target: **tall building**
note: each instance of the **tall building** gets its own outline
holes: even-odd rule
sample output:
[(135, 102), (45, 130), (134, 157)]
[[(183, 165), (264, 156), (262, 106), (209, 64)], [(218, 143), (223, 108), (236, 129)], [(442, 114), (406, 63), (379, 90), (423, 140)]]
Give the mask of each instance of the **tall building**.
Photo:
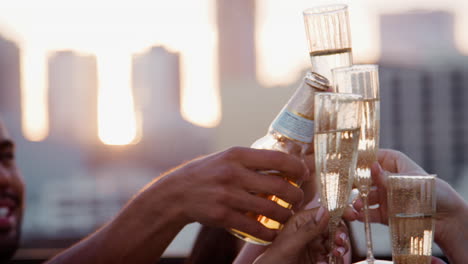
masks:
[(48, 65), (48, 71), (50, 138), (53, 140), (58, 140), (64, 142), (70, 142), (76, 139), (75, 143), (88, 144), (96, 144), (98, 139), (97, 120), (97, 70), (96, 57), (89, 55), (83, 55), (70, 51), (61, 51), (53, 53), (49, 58)]
[(142, 158), (156, 167), (164, 169), (177, 165), (186, 160), (211, 151), (211, 129), (198, 127), (183, 119), (180, 110), (181, 93), (180, 88), (180, 57), (178, 53), (171, 52), (162, 47), (153, 47), (133, 57), (132, 79), (136, 110), (137, 114), (141, 120), (141, 140), (137, 147), (143, 156)]
[(13, 42), (0, 36), (0, 114), (7, 124), (8, 127), (14, 126), (19, 128), (21, 121), (21, 108), (20, 73), (20, 52), (18, 46)]
[(247, 0), (239, 0), (235, 1), (225, 0), (216, 1), (217, 9), (218, 38), (219, 52), (219, 70), (221, 87), (223, 82), (230, 81), (245, 80), (252, 81), (256, 80), (256, 67), (255, 44), (255, 1)]
[[(157, 46), (149, 49), (143, 53), (135, 55), (133, 60), (132, 75), (135, 100), (135, 104), (144, 118), (143, 123), (143, 133), (157, 131), (166, 122), (177, 119), (180, 121), (181, 117), (180, 110), (180, 57), (178, 53), (173, 53), (162, 47)], [(158, 113), (157, 117), (154, 113)]]
[(255, 1), (245, 0), (236, 1), (222, 0), (217, 2), (217, 19), (219, 51), (218, 49), (220, 91), (222, 111), (222, 119), (216, 130), (215, 149), (223, 149), (235, 145), (248, 146), (258, 138), (265, 134), (270, 123), (295, 90), (293, 86), (286, 87), (282, 86), (267, 88), (258, 83), (256, 79), (256, 64), (255, 23)]
[(401, 14), (385, 15), (381, 17), (381, 49), (380, 72), (382, 108), (381, 113), (381, 146), (398, 149), (406, 153), (430, 173), (436, 173), (440, 177), (454, 183), (463, 175), (463, 167), (468, 161), (468, 106), (464, 102), (468, 102), (468, 81), (466, 77), (468, 70), (468, 58), (458, 53), (453, 42), (453, 16), (445, 12), (413, 12)]

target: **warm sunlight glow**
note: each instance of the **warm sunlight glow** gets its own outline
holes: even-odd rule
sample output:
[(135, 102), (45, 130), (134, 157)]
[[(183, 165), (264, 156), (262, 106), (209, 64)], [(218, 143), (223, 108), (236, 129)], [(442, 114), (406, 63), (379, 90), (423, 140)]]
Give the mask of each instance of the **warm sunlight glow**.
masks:
[(98, 74), (99, 78), (98, 111), (98, 125), (99, 137), (102, 142), (109, 145), (125, 145), (131, 143), (135, 139), (136, 133), (136, 122), (133, 102), (133, 98), (130, 87), (131, 85), (131, 58), (128, 54), (110, 52), (106, 54), (98, 54)]
[[(182, 82), (182, 114), (184, 118), (191, 121), (195, 124), (205, 127), (214, 127), (219, 124), (221, 117), (221, 113), (220, 96), (217, 88), (215, 89), (218, 82), (218, 76), (216, 67), (217, 55), (217, 35), (213, 32), (200, 38), (206, 43), (195, 43), (189, 51), (182, 56)], [(205, 67), (203, 69), (206, 73), (198, 71), (190, 71), (190, 69), (198, 69), (200, 62), (204, 62)], [(194, 83), (200, 86), (195, 88)], [(208, 73), (209, 78), (205, 78)]]
[(310, 1), (287, 1), (257, 0), (256, 13), (256, 39), (257, 69), (257, 76), (260, 83), (266, 86), (283, 85), (287, 85), (300, 79), (300, 71), (310, 65), (306, 43), (304, 27), (302, 17), (302, 11), (304, 6), (310, 5)]
[(22, 98), (22, 116), (23, 132), (26, 138), (32, 141), (41, 141), (47, 136), (48, 132), (47, 101), (46, 94), (47, 90), (46, 79), (45, 54), (43, 50), (29, 46), (27, 47), (22, 47), (21, 60), (21, 81), (23, 85)]
[(63, 49), (89, 53), (96, 55), (98, 67), (98, 120), (99, 138), (103, 143), (122, 145), (136, 142), (143, 136), (140, 131), (143, 120), (135, 112), (134, 100), (131, 89), (131, 56), (154, 45), (164, 46), (180, 54), (181, 60), (181, 113), (185, 119), (199, 126), (214, 127), (221, 121), (221, 110), (217, 77), (217, 30), (215, 19), (214, 0), (190, 1), (186, 0), (160, 1), (141, 0), (116, 2), (111, 0), (103, 1), (84, 0), (68, 3), (58, 0), (31, 1), (25, 0), (18, 0), (0, 4), (0, 33), (5, 34), (23, 47), (41, 47), (41, 49), (22, 51), (22, 94), (24, 134), (28, 139), (37, 141), (45, 138), (48, 134), (46, 79), (46, 54)]

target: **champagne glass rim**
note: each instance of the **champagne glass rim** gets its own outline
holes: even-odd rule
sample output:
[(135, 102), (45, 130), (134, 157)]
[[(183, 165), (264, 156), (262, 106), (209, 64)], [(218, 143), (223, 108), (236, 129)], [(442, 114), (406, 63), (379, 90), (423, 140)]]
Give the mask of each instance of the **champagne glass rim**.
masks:
[(360, 71), (358, 72), (365, 71), (378, 71), (379, 67), (379, 65), (377, 64), (354, 64), (350, 66), (339, 67), (331, 69), (333, 73), (343, 72), (345, 71), (349, 72), (353, 72)]
[(422, 180), (429, 179), (433, 179), (437, 178), (437, 175), (435, 174), (421, 175), (423, 174), (391, 174), (387, 177), (390, 179), (413, 179)]
[(328, 5), (322, 5), (306, 9), (303, 11), (303, 15), (306, 16), (317, 16), (342, 12), (343, 11), (347, 11), (348, 7), (348, 5), (344, 4), (330, 4)]

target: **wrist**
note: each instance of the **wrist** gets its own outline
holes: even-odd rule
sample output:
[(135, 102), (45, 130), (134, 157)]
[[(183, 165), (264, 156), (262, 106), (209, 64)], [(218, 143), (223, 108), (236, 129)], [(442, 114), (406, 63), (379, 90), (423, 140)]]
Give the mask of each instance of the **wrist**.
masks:
[(161, 221), (155, 221), (155, 219), (161, 220), (165, 225), (177, 227), (181, 229), (192, 221), (186, 215), (184, 208), (183, 194), (177, 192), (177, 188), (166, 179), (159, 179), (158, 181), (154, 182), (137, 196), (134, 202), (141, 204), (141, 216), (156, 224)]

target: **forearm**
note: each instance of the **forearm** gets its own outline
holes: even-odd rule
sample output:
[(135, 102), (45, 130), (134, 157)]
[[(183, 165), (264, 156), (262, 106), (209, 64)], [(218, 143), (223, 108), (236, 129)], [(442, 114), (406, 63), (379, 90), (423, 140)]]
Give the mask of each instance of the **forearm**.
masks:
[(74, 263), (87, 263), (91, 264), (100, 263), (155, 263), (179, 231), (184, 227), (185, 223), (180, 220), (180, 213), (176, 207), (172, 206), (168, 197), (161, 197), (157, 199), (148, 196), (154, 195), (147, 190), (139, 195), (126, 206), (116, 218), (98, 231), (69, 249), (63, 252), (49, 262), (49, 264)]

